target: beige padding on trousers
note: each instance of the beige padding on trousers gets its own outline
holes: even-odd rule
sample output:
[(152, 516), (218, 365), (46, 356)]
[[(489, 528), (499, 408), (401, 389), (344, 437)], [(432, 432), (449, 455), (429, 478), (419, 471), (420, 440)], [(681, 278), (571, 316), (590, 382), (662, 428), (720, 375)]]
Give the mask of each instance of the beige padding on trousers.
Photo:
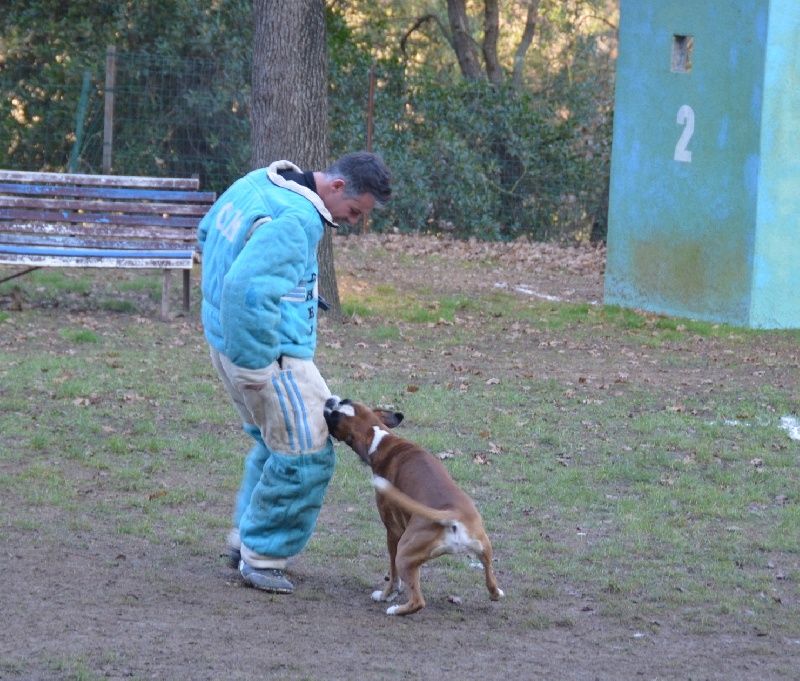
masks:
[(327, 443), (328, 429), (324, 419), (324, 405), (331, 393), (313, 361), (283, 356), (280, 364), (276, 361), (266, 368), (253, 370), (236, 366), (224, 355), (212, 348), (211, 353), (212, 362), (244, 423), (258, 427), (269, 450), (283, 454), (306, 454), (319, 452)]

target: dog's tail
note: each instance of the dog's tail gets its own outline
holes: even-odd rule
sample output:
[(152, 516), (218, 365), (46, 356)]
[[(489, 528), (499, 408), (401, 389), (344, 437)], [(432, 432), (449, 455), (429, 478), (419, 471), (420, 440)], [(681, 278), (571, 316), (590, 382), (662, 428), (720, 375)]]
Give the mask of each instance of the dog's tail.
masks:
[(378, 491), (380, 493), (409, 513), (416, 514), (445, 526), (453, 524), (457, 519), (453, 512), (449, 510), (439, 510), (431, 508), (421, 503), (410, 497), (392, 485), (389, 481), (382, 477), (378, 476), (374, 476), (372, 480), (373, 484)]

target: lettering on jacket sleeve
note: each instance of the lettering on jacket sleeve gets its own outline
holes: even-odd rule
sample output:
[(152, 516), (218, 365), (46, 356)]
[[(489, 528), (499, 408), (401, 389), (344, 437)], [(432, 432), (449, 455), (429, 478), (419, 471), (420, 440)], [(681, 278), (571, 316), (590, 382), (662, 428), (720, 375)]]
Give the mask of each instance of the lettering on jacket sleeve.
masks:
[(243, 213), (240, 209), (235, 209), (233, 202), (229, 202), (222, 206), (219, 210), (216, 217), (215, 225), (225, 239), (232, 243), (235, 235), (241, 226), (243, 221)]

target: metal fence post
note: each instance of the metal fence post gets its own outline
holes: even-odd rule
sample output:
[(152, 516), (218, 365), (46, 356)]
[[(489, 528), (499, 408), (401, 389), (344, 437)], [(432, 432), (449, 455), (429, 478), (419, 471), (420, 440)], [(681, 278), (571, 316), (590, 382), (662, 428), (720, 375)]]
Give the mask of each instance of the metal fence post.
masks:
[[(366, 151), (371, 152), (372, 150), (373, 123), (374, 119), (374, 100), (375, 78), (375, 67), (373, 64), (370, 69), (369, 89), (368, 98), (367, 125)], [(361, 234), (365, 234), (369, 231), (368, 226), (368, 218), (365, 213), (362, 222)]]
[(83, 80), (77, 116), (76, 127), (75, 140), (69, 162), (69, 173), (77, 173), (79, 156), (82, 144), (90, 84), (90, 74), (88, 70), (83, 73)]
[(106, 58), (105, 91), (104, 125), (103, 146), (103, 174), (110, 174), (112, 162), (113, 138), (114, 106), (114, 93), (116, 74), (116, 47), (112, 45), (107, 47)]

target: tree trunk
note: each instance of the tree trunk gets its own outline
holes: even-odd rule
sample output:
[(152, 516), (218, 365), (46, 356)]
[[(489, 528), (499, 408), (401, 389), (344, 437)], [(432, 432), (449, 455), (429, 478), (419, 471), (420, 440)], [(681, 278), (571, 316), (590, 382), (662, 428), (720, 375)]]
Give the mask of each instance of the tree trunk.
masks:
[(254, 22), (252, 84), (252, 139), (254, 168), (263, 167), (277, 160), (290, 160), (306, 170), (319, 170), (327, 165), (327, 64), (325, 7), (324, 0), (254, 0)]
[(487, 0), (485, 3), (483, 53), (486, 66), (486, 71), (489, 82), (496, 86), (502, 85), (504, 78), (504, 74), (498, 58), (497, 49), (497, 45), (499, 37), (499, 9), (497, 0)]
[(448, 15), (452, 36), (452, 42), (462, 74), (467, 80), (476, 81), (485, 77), (478, 57), (478, 51), (470, 31), (466, 8), (466, 0), (448, 0)]
[(513, 87), (515, 92), (521, 91), (523, 69), (525, 56), (533, 40), (538, 17), (538, 13), (540, 0), (527, 0), (528, 9), (527, 13), (526, 24), (522, 37), (514, 55), (513, 76)]
[[(328, 164), (327, 109), (328, 95), (327, 44), (325, 0), (254, 0), (253, 11), (254, 28), (252, 82), (252, 143), (254, 168), (264, 167), (277, 160), (289, 160), (305, 170), (323, 170)], [(336, 318), (342, 318), (333, 262), (333, 249), (330, 229), (326, 227), (326, 233), (319, 247), (320, 292), (333, 307), (330, 313)]]

